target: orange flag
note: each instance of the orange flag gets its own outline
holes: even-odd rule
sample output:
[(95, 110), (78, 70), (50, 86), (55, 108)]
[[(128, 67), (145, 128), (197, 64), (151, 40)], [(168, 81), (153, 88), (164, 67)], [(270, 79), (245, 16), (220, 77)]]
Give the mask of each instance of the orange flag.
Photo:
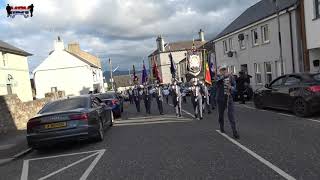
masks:
[(212, 84), (210, 71), (209, 66), (207, 61), (205, 61), (205, 82), (211, 85)]

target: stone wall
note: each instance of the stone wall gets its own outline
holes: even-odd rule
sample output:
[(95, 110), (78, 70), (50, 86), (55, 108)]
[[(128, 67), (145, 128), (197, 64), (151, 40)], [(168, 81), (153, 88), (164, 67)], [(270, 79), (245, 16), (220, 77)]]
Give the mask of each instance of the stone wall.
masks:
[(28, 120), (37, 114), (37, 113), (47, 102), (58, 99), (64, 97), (64, 92), (59, 92), (55, 93), (50, 93), (46, 94), (46, 98), (36, 100), (27, 102), (23, 102), (19, 99), (17, 95), (10, 95), (0, 96), (0, 134), (11, 132), (11, 131), (22, 130), (26, 129), (26, 125)]

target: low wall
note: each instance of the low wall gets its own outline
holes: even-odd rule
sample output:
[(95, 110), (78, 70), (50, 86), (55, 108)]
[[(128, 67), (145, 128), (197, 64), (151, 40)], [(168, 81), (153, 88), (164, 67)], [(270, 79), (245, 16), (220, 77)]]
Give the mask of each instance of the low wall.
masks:
[(50, 93), (46, 95), (46, 98), (36, 100), (27, 102), (23, 102), (19, 99), (17, 95), (10, 95), (0, 96), (0, 134), (2, 134), (17, 130), (22, 130), (26, 129), (26, 125), (28, 120), (37, 114), (37, 113), (47, 102), (58, 99), (64, 96), (64, 93), (59, 92), (57, 93)]

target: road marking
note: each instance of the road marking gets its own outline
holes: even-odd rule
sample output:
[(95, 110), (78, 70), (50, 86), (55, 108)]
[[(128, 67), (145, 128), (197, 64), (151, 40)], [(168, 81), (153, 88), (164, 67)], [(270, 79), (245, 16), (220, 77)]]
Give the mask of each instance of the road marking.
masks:
[(289, 117), (296, 117), (294, 116), (289, 114), (281, 113), (277, 113), (277, 114)]
[(47, 175), (41, 178), (38, 179), (40, 180), (44, 180), (49, 178), (55, 175), (55, 174), (59, 174), (58, 173), (63, 171), (69, 168), (82, 162), (90, 158), (99, 154), (99, 153), (100, 152), (96, 153), (90, 155), (75, 162), (71, 164), (69, 164), (69, 165), (62, 168)]
[(296, 180), (296, 179), (282, 170), (265, 159), (249, 149), (241, 144), (235, 140), (226, 135), (227, 134), (222, 133), (218, 130), (216, 130), (218, 133), (230, 141), (234, 144), (238, 146), (240, 148), (245, 151), (252, 156), (270, 168), (286, 179), (289, 180)]
[(182, 120), (178, 119), (180, 120), (170, 120), (172, 121), (168, 120), (164, 121), (147, 122), (131, 123), (115, 123), (114, 126), (133, 126), (142, 125), (155, 124), (159, 124), (174, 123), (181, 123), (190, 122), (193, 120), (187, 119), (180, 119)]
[[(187, 111), (181, 108), (182, 111), (186, 114), (192, 117), (193, 119), (194, 117), (194, 115), (193, 115)], [(169, 103), (170, 106), (174, 107), (175, 106)]]
[(307, 119), (307, 120), (320, 123), (320, 120), (311, 119)]
[(26, 180), (28, 179), (29, 163), (31, 161), (42, 160), (56, 158), (61, 157), (72, 156), (82, 154), (94, 153), (90, 155), (64, 167), (45, 176), (39, 179), (42, 180), (46, 179), (48, 178), (71, 167), (84, 161), (92, 157), (97, 156), (87, 169), (83, 174), (81, 178), (83, 180), (84, 180), (88, 177), (90, 173), (93, 169), (102, 156), (105, 152), (105, 148), (100, 150), (89, 151), (76, 153), (64, 154), (60, 155), (52, 156), (37, 158), (30, 159), (24, 160), (23, 165), (21, 176), (20, 180)]
[(2, 150), (6, 150), (11, 148), (15, 146), (17, 144), (7, 144), (5, 145), (1, 145), (0, 148), (0, 152)]

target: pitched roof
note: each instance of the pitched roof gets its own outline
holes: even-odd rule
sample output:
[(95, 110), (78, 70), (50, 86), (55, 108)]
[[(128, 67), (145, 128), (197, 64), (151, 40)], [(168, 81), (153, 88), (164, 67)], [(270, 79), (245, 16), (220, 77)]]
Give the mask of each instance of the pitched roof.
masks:
[(91, 66), (96, 68), (100, 68), (101, 70), (101, 66), (97, 66), (97, 65), (92, 63), (86, 59), (85, 59), (74, 53), (70, 52), (66, 50), (65, 49), (66, 52), (75, 57), (87, 64)]
[(33, 55), (25, 51), (11, 45), (5, 42), (0, 40), (0, 51), (2, 51), (15, 54), (25, 56), (30, 56)]
[[(163, 52), (172, 52), (176, 51), (191, 50), (193, 45), (193, 41), (181, 41), (177, 42), (174, 42), (165, 44), (165, 51)], [(198, 48), (205, 44), (207, 42), (205, 41), (195, 40), (194, 43), (195, 47)], [(152, 56), (159, 53), (159, 50), (157, 49), (152, 53), (148, 56)]]
[[(214, 38), (214, 40), (218, 39), (226, 35), (245, 27), (256, 22), (266, 18), (276, 13), (276, 9), (275, 4), (271, 1), (273, 0), (262, 0), (250, 7), (237, 18), (230, 24), (219, 34)], [(296, 4), (299, 0), (278, 0), (279, 11), (280, 10), (281, 11), (291, 7)]]

